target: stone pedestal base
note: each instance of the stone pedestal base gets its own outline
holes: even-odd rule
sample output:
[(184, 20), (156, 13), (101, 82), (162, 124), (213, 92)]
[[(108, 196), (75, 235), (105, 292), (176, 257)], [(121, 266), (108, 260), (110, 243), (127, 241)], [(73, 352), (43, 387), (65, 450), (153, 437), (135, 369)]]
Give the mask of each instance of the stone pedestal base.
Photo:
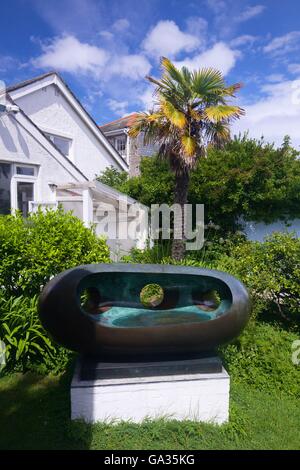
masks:
[(80, 359), (77, 364), (71, 386), (71, 409), (72, 419), (83, 419), (88, 422), (107, 421), (125, 421), (140, 422), (147, 418), (152, 419), (165, 418), (169, 419), (211, 422), (220, 424), (229, 420), (229, 397), (230, 379), (219, 358), (207, 358), (138, 363), (103, 363)]

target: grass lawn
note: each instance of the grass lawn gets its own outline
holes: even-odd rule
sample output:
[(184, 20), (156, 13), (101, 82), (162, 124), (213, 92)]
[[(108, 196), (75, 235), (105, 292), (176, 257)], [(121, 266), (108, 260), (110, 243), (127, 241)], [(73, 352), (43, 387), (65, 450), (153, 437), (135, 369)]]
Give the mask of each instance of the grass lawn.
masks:
[(69, 418), (70, 414), (69, 393), (70, 373), (57, 377), (42, 377), (29, 373), (24, 375), (16, 374), (0, 378), (0, 449), (155, 449), (184, 449), (188, 450), (199, 449), (300, 449), (300, 408), (296, 398), (280, 397), (275, 392), (271, 395), (256, 390), (248, 386), (232, 386), (231, 395), (231, 420), (229, 425), (218, 426), (188, 422), (165, 421), (145, 422), (141, 425), (126, 423), (115, 425), (101, 424), (89, 425), (79, 422), (71, 422)]

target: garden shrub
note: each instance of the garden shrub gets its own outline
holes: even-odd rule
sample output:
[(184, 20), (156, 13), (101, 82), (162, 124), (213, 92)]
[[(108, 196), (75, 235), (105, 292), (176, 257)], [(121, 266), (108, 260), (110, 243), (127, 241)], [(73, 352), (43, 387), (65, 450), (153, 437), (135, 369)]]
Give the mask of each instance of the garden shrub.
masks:
[(6, 364), (3, 372), (14, 370), (17, 371), (35, 370), (41, 373), (54, 372), (61, 372), (65, 367), (72, 354), (72, 353), (53, 343), (40, 323), (37, 312), (37, 295), (32, 298), (24, 297), (13, 297), (6, 299), (0, 296), (0, 337), (5, 345), (5, 352)]
[(111, 165), (111, 166), (107, 167), (96, 179), (100, 182), (114, 188), (119, 189), (128, 179), (128, 175), (127, 171), (121, 171)]
[(226, 256), (220, 259), (218, 266), (222, 270), (230, 272), (235, 275), (243, 281), (250, 291), (255, 305), (259, 305), (261, 311), (264, 310), (275, 312), (284, 320), (291, 320), (299, 322), (300, 318), (300, 241), (295, 235), (288, 233), (275, 233), (266, 238), (265, 242), (248, 242), (236, 246), (232, 251), (230, 257)]
[(295, 365), (292, 361), (292, 345), (294, 340), (299, 340), (299, 335), (294, 331), (289, 331), (277, 324), (273, 324), (255, 320), (252, 319), (239, 337), (232, 343), (220, 348), (221, 355), (223, 356), (225, 366), (234, 382), (239, 383), (247, 384), (257, 389), (271, 393), (275, 391), (280, 394), (300, 397), (300, 365)]
[(53, 343), (40, 324), (37, 312), (37, 298), (42, 287), (54, 276), (67, 269), (83, 264), (93, 263), (110, 262), (109, 249), (104, 239), (96, 236), (93, 230), (85, 227), (81, 221), (70, 213), (65, 213), (61, 208), (56, 211), (50, 210), (45, 212), (39, 211), (24, 219), (19, 213), (15, 216), (0, 216), (0, 339), (6, 344), (6, 356), (7, 364), (4, 370), (25, 370), (32, 369), (42, 372), (59, 372), (63, 370), (72, 353)]
[(205, 240), (202, 249), (193, 251), (187, 251), (184, 260), (182, 260), (177, 263), (171, 256), (171, 252), (172, 240), (157, 240), (151, 248), (149, 246), (143, 250), (135, 248), (132, 249), (129, 255), (125, 255), (122, 259), (123, 262), (131, 263), (152, 264), (183, 264), (189, 266), (205, 266), (210, 267), (214, 264), (218, 264), (219, 260), (225, 255), (229, 256), (234, 248), (235, 246), (245, 243), (245, 237), (243, 233), (239, 232), (234, 233), (228, 232), (226, 238), (219, 233), (220, 227), (210, 222), (205, 227)]
[[(207, 148), (207, 157), (199, 160), (197, 166), (191, 173), (191, 179), (189, 187), (188, 202), (192, 204), (205, 204), (205, 218), (206, 224), (211, 220), (221, 226), (221, 232), (234, 231), (239, 227), (241, 219), (268, 222), (275, 221), (283, 216), (291, 220), (300, 216), (300, 167), (299, 152), (291, 147), (289, 140), (286, 136), (280, 148), (267, 143), (262, 139), (258, 140), (249, 138), (247, 134), (232, 139), (221, 149), (211, 147)], [(108, 168), (99, 176), (99, 180), (115, 187), (146, 205), (167, 203), (171, 205), (174, 201), (174, 177), (167, 163), (154, 156), (150, 158), (143, 157), (140, 168), (140, 176), (128, 178), (125, 172), (120, 172)]]
[[(220, 348), (220, 352), (223, 357), (225, 365), (234, 382), (240, 382), (270, 393), (275, 390), (279, 393), (300, 397), (300, 365), (294, 365), (292, 361), (292, 345), (294, 340), (299, 340), (300, 266), (300, 240), (291, 234), (275, 233), (262, 243), (245, 241), (237, 237), (237, 243), (220, 244), (224, 249), (223, 254), (219, 247), (219, 241), (215, 241), (211, 251), (219, 255), (207, 256), (205, 254), (189, 252), (184, 260), (176, 261), (169, 257), (160, 257), (160, 264), (171, 264), (219, 269), (235, 276), (244, 282), (249, 291), (252, 303), (251, 308), (251, 319), (242, 334), (231, 343)], [(148, 249), (143, 252), (139, 250), (134, 250), (131, 255), (131, 262), (152, 263), (152, 256), (156, 257), (156, 251)], [(296, 321), (287, 320), (286, 316), (291, 319)]]
[(0, 216), (0, 286), (6, 297), (23, 295), (28, 296), (37, 295), (50, 278), (62, 271), (82, 264), (106, 262), (110, 262), (109, 249), (104, 239), (96, 236), (92, 229), (86, 228), (82, 222), (70, 212), (65, 213), (62, 208), (58, 210), (39, 211), (32, 214), (25, 220), (20, 214), (13, 216)]

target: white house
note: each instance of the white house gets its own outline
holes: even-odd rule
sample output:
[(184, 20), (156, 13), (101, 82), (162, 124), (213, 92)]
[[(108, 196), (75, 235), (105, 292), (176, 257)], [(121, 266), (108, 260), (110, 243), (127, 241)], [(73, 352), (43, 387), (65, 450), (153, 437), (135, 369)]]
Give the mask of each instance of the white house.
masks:
[[(97, 233), (108, 233), (109, 243), (114, 250), (126, 251), (133, 246), (143, 247), (147, 235), (145, 231), (132, 240), (120, 239), (118, 226), (116, 237), (102, 229), (101, 219), (103, 215), (102, 206), (109, 212), (107, 204), (119, 211), (125, 211), (137, 201), (130, 198), (125, 199), (121, 193), (95, 180), (95, 176), (111, 165), (120, 170), (129, 171), (128, 163), (107, 139), (98, 126), (60, 76), (55, 72), (51, 72), (0, 91), (0, 213), (5, 214), (15, 209), (21, 210), (24, 216), (38, 207), (56, 207), (60, 202), (66, 210), (70, 209), (88, 225), (95, 222)], [(120, 214), (119, 220), (124, 219), (124, 214)], [(123, 202), (120, 210), (120, 198)]]
[(137, 138), (133, 138), (128, 135), (128, 131), (137, 113), (133, 113), (129, 115), (103, 125), (100, 128), (110, 142), (126, 161), (128, 163), (130, 176), (137, 176), (140, 172), (140, 162), (142, 157), (151, 157), (157, 152), (159, 147), (156, 143), (144, 143), (144, 136), (142, 132)]

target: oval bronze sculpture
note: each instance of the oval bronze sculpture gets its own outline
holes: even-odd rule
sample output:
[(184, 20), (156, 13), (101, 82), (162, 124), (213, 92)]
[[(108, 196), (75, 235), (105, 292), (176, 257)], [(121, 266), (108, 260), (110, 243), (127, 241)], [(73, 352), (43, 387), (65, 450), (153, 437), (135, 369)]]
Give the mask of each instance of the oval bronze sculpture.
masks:
[[(81, 266), (64, 272), (52, 279), (45, 287), (40, 297), (39, 308), (40, 319), (45, 328), (57, 342), (72, 350), (85, 354), (111, 356), (167, 355), (205, 352), (214, 350), (219, 345), (230, 341), (240, 333), (246, 324), (249, 316), (249, 301), (248, 294), (242, 283), (232, 276), (222, 272), (212, 270), (188, 267), (162, 265), (107, 264)], [(141, 303), (140, 295), (143, 287), (157, 283), (163, 290), (159, 305), (154, 302), (150, 308)], [(82, 296), (85, 304), (81, 302)]]

